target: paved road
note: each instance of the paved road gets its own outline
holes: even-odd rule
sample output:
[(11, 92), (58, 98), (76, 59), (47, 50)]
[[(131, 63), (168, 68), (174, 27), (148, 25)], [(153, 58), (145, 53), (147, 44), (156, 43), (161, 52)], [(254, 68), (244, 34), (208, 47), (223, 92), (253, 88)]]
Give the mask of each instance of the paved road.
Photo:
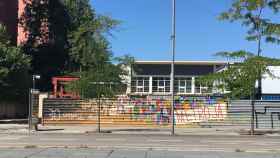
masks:
[(32, 145), (37, 147), (41, 147), (45, 148), (50, 147), (63, 147), (76, 148), (81, 146), (85, 146), (91, 148), (95, 148), (104, 149), (108, 148), (131, 149), (149, 149), (164, 150), (187, 151), (232, 151), (239, 150), (252, 152), (256, 151), (258, 152), (265, 151), (263, 152), (272, 151), (280, 151), (280, 137), (278, 136), (268, 137), (270, 136), (209, 136), (205, 135), (201, 136), (194, 135), (186, 136), (153, 135), (119, 134), (97, 134), (93, 133), (89, 134), (42, 134), (38, 133), (29, 135), (27, 134), (0, 134), (0, 148), (15, 147), (21, 148)]
[(81, 148), (77, 149), (53, 148), (43, 149), (0, 149), (0, 158), (276, 158), (280, 157), (280, 155), (276, 153), (257, 153), (235, 152), (202, 152), (180, 151), (171, 151), (149, 150), (127, 150), (109, 149), (105, 150), (89, 149), (85, 149)]
[(35, 134), (0, 134), (0, 157), (6, 158), (33, 157), (70, 157), (68, 158), (77, 157), (109, 158), (118, 157), (139, 157), (143, 158), (164, 157), (193, 157), (197, 158), (202, 157), (216, 158), (229, 157), (258, 157), (262, 158), (271, 157), (280, 157), (280, 137), (276, 136), (271, 137), (265, 136), (206, 136), (208, 135), (200, 136), (180, 136), (158, 135), (115, 134), (97, 134), (93, 133), (89, 134), (54, 134), (39, 133)]

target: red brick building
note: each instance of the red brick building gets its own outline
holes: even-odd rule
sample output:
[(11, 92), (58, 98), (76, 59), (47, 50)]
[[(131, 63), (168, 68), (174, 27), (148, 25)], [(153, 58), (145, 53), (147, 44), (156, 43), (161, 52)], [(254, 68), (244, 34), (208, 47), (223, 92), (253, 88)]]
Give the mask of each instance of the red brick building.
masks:
[[(17, 32), (18, 32), (17, 40), (17, 44), (19, 45), (24, 42), (26, 38), (26, 34), (21, 26), (20, 28), (18, 24)], [(25, 0), (17, 0), (18, 2), (18, 16), (17, 14), (18, 19), (20, 18), (24, 11), (24, 8), (25, 6), (23, 1)]]
[[(19, 45), (25, 42), (26, 37), (27, 33), (25, 32), (24, 32), (23, 28), (19, 26), (18, 21), (19, 23), (19, 19), (22, 15), (25, 7), (24, 0), (0, 0), (0, 23), (4, 24), (7, 28), (8, 32), (11, 36), (12, 39), (11, 39), (14, 44), (18, 43), (17, 44)], [(28, 0), (31, 2), (32, 2), (32, 0)]]

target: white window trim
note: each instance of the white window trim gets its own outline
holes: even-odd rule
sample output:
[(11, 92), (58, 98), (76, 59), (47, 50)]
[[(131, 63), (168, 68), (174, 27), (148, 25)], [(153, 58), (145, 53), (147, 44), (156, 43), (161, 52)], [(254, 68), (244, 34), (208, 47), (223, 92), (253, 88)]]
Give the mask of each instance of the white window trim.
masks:
[[(167, 92), (166, 91), (165, 85), (166, 86), (165, 80), (161, 80), (157, 80), (157, 92), (158, 92), (163, 93)], [(160, 86), (160, 82), (162, 82), (163, 81), (163, 86)], [(161, 92), (160, 89), (163, 89), (163, 91)]]
[[(137, 78), (136, 83), (136, 92), (140, 93), (144, 92), (144, 80), (138, 80)], [(138, 84), (141, 82), (142, 82), (142, 85)], [(141, 89), (143, 90), (138, 90)]]
[[(135, 82), (136, 82), (135, 88), (135, 92), (133, 93), (142, 94), (147, 94), (150, 92), (145, 92), (145, 82), (150, 80), (148, 79), (149, 80), (144, 79), (148, 77), (146, 76), (137, 76), (134, 78), (136, 78)], [(144, 78), (141, 80), (137, 79), (139, 78)], [(142, 85), (138, 84), (142, 82)], [(149, 84), (147, 86), (149, 89)], [(140, 90), (141, 89), (143, 90)]]
[[(160, 79), (154, 80), (156, 81), (156, 85), (153, 86), (156, 86), (156, 91), (152, 91), (152, 93), (157, 94), (161, 94), (159, 93), (164, 94), (168, 94), (170, 93), (170, 89), (168, 92), (166, 88), (167, 88), (167, 84), (165, 83), (170, 82), (170, 79), (166, 79), (166, 78), (170, 78), (166, 76), (159, 77), (161, 76), (155, 76), (157, 77), (153, 77), (152, 81), (153, 83), (153, 79), (156, 78), (165, 78), (162, 80), (158, 80)], [(160, 87), (160, 82), (163, 82), (163, 85), (161, 86)], [(170, 88), (170, 83), (169, 86)]]
[[(185, 76), (181, 77), (175, 77), (178, 78), (180, 79), (178, 79), (177, 79), (178, 83), (177, 87), (178, 85), (178, 90), (177, 94), (193, 94), (193, 77)], [(187, 82), (190, 81), (191, 81), (191, 91), (189, 92), (187, 92)], [(181, 81), (184, 81), (185, 86), (181, 86)], [(184, 89), (184, 92), (181, 92), (180, 89)], [(181, 80), (180, 78), (185, 78), (183, 79), (185, 80)], [(191, 80), (188, 80), (189, 79)]]

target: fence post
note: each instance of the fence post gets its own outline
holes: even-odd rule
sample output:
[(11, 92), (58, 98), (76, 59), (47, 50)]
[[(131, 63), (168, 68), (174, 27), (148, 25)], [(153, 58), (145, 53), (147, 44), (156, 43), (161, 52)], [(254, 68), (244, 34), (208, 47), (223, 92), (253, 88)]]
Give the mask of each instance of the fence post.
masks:
[(99, 94), (98, 101), (98, 133), (101, 133), (100, 120), (101, 122), (100, 115), (100, 96)]
[(255, 101), (252, 97), (251, 104), (251, 127), (250, 134), (253, 135), (255, 134), (255, 125), (254, 127), (255, 119)]
[(29, 109), (28, 114), (28, 120), (29, 134), (31, 133), (32, 125), (32, 97), (31, 99), (32, 95), (31, 90), (30, 88), (28, 92), (29, 96), (29, 106), (28, 111)]

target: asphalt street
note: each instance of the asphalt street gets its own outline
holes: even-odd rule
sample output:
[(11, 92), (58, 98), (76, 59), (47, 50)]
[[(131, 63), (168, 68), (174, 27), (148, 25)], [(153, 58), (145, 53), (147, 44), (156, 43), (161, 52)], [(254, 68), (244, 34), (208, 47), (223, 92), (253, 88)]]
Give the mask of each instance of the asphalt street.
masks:
[(233, 157), (259, 157), (264, 158), (269, 157), (280, 157), (280, 136), (216, 136), (206, 135), (200, 136), (196, 135), (182, 136), (175, 136), (152, 134), (147, 135), (131, 134), (98, 134), (94, 133), (82, 134), (75, 134), (55, 133), (51, 134), (41, 133), (32, 133), (31, 135), (25, 134), (0, 134), (0, 158), (41, 157), (70, 157), (68, 158), (77, 157), (111, 158), (116, 157), (142, 157), (146, 158), (151, 157), (202, 157), (214, 158)]

